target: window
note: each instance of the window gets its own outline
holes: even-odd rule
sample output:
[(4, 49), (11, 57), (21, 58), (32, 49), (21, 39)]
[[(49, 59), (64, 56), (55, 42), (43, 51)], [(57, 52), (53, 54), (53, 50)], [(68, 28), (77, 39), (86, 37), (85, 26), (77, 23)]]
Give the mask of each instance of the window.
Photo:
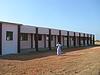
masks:
[(27, 41), (28, 39), (28, 34), (26, 33), (21, 33), (21, 40), (23, 41)]
[[(49, 40), (49, 35), (47, 35), (46, 40)], [(53, 35), (51, 35), (51, 42), (53, 39)]]
[(7, 31), (6, 34), (6, 40), (9, 40), (7, 41), (12, 40), (13, 40), (13, 32), (11, 31)]
[(38, 40), (41, 41), (42, 39), (42, 35), (40, 34), (38, 34)]

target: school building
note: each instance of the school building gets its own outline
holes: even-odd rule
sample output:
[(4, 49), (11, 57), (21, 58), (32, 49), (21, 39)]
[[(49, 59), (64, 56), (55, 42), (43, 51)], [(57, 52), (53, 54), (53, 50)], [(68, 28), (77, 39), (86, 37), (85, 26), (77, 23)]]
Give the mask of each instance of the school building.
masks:
[(29, 49), (35, 49), (35, 51), (39, 51), (39, 48), (48, 48), (50, 51), (51, 49), (56, 47), (57, 42), (60, 42), (63, 46), (67, 48), (72, 47), (90, 46), (94, 45), (95, 39), (95, 35), (93, 34), (89, 34), (85, 33), (77, 32), (62, 30), (54, 29), (46, 28), (31, 26), (20, 24), (15, 23), (5, 22), (0, 21), (0, 55), (10, 54), (14, 54), (19, 53), (22, 51), (20, 50)]

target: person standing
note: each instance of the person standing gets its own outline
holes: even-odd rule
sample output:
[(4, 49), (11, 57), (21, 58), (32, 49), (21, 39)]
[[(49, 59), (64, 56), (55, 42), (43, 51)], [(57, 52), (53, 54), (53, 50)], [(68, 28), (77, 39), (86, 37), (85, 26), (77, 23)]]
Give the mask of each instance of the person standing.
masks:
[(57, 54), (58, 56), (61, 55), (62, 51), (62, 45), (58, 42), (56, 46), (57, 46)]

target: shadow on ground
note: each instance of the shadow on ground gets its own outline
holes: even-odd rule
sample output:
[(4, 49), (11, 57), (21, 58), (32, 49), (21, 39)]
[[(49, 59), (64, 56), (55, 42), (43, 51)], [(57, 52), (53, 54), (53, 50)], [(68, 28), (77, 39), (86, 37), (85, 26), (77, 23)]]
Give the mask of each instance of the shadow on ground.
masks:
[[(8, 55), (0, 56), (0, 59), (3, 59), (6, 60), (4, 59), (9, 60), (16, 60), (25, 61), (34, 59), (39, 58), (50, 56), (56, 55), (56, 49), (52, 49), (54, 50), (44, 50), (36, 52), (37, 51), (30, 51), (25, 53), (13, 54)], [(74, 48), (67, 48), (63, 49), (63, 53), (74, 51), (82, 50), (87, 49), (94, 47), (96, 46), (88, 46), (90, 47), (86, 47)]]

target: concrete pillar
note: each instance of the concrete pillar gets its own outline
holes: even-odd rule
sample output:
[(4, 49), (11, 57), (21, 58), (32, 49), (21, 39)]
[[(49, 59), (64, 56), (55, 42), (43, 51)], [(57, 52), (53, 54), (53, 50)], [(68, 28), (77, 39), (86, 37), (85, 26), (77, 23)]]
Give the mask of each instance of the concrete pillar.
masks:
[(93, 35), (93, 45), (95, 45), (95, 35)]
[(92, 35), (90, 35), (90, 44), (92, 47)]
[(76, 36), (74, 31), (74, 47), (76, 47)]
[(64, 45), (64, 35), (62, 36), (63, 40), (63, 47)]
[(81, 33), (79, 33), (79, 48), (81, 45)]
[(49, 35), (48, 39), (49, 37), (48, 44), (49, 50), (51, 50), (51, 29), (49, 29)]
[(0, 23), (0, 55), (2, 55), (2, 23)]
[(69, 31), (67, 31), (67, 46), (69, 49)]
[(85, 47), (85, 34), (84, 32), (83, 41)]
[(46, 34), (44, 34), (44, 48), (46, 48)]
[(35, 46), (37, 52), (38, 50), (38, 28), (36, 28), (35, 40)]
[(89, 34), (87, 34), (87, 46), (89, 46)]
[(33, 34), (31, 32), (31, 48), (33, 48)]
[(56, 46), (56, 34), (55, 36), (55, 48)]
[(58, 42), (61, 43), (61, 30), (59, 30), (59, 35), (58, 39), (59, 37)]
[(18, 25), (18, 38), (17, 36), (18, 39), (17, 50), (18, 53), (20, 53), (20, 43), (21, 41), (20, 37), (21, 33), (20, 32), (21, 27), (22, 26)]

